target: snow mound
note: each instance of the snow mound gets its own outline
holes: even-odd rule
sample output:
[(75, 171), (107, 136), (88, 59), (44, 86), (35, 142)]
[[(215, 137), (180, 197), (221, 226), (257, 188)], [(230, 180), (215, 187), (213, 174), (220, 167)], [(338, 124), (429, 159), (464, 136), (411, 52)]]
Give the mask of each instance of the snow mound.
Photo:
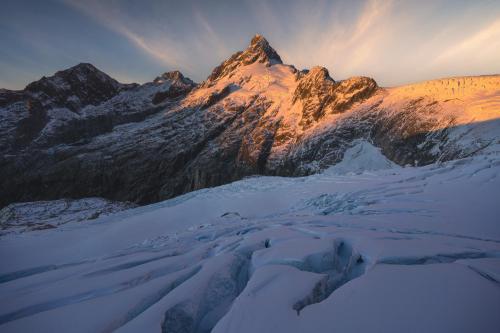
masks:
[(359, 174), (368, 171), (374, 171), (395, 168), (399, 168), (399, 166), (385, 157), (380, 150), (380, 149), (374, 146), (370, 143), (364, 140), (357, 140), (352, 147), (346, 150), (342, 161), (326, 170), (325, 173), (342, 175), (349, 174)]

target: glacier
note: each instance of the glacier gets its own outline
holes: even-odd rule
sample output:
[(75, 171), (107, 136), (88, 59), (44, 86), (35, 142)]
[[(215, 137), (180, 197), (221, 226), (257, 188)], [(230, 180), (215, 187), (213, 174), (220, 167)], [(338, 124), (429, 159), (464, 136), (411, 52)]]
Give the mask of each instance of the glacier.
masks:
[(357, 141), (345, 152), (343, 161), (319, 174), (295, 178), (263, 176), (246, 178), (226, 185), (194, 191), (172, 199), (87, 220), (77, 219), (47, 229), (1, 234), (0, 242), (0, 332), (150, 332), (498, 332), (500, 320), (500, 154), (494, 148), (472, 157), (417, 167), (400, 167), (389, 161), (368, 141)]

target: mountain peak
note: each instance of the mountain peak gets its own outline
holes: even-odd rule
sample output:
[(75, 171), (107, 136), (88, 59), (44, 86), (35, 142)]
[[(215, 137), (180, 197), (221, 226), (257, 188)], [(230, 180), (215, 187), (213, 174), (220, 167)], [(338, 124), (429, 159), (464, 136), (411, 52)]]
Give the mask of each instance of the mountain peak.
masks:
[(261, 62), (282, 63), (281, 59), (277, 52), (272, 48), (267, 40), (260, 34), (256, 34), (251, 40), (249, 47), (242, 53), (247, 54), (248, 58), (252, 62), (258, 61)]
[(310, 80), (319, 81), (328, 80), (334, 82), (334, 80), (330, 77), (329, 72), (325, 67), (319, 66), (315, 66), (309, 70), (305, 76), (307, 78)]
[(93, 71), (91, 72), (99, 71), (95, 66), (90, 63), (85, 63), (83, 62), (67, 69), (67, 71), (72, 70), (84, 70)]
[[(53, 76), (43, 77), (39, 80), (31, 83), (26, 86), (25, 90), (42, 98), (46, 104), (50, 104), (54, 106), (66, 106), (75, 111), (89, 104), (96, 105), (112, 97), (118, 93), (123, 85), (89, 63), (80, 63), (67, 69), (56, 72)], [(72, 103), (67, 103), (69, 99)]]
[(162, 83), (166, 81), (172, 81), (195, 85), (194, 84), (194, 82), (190, 79), (189, 78), (184, 76), (180, 71), (176, 70), (172, 71), (166, 72), (155, 78), (153, 82), (156, 83)]
[(71, 84), (74, 81), (88, 81), (86, 80), (105, 82), (114, 86), (119, 86), (118, 82), (100, 70), (90, 63), (80, 63), (64, 70), (57, 71), (53, 76), (43, 77), (39, 80), (31, 83), (25, 88), (28, 90), (32, 90), (41, 85), (51, 84), (55, 86), (59, 85), (62, 88), (69, 89)]
[(257, 34), (253, 36), (250, 42), (250, 44), (248, 48), (257, 49), (259, 48), (262, 49), (270, 48), (270, 45), (268, 41), (261, 35), (259, 34)]
[(267, 42), (267, 41), (263, 36), (259, 34), (255, 34), (252, 39), (251, 41), (251, 45), (252, 44), (256, 43), (260, 41), (264, 41)]
[(83, 63), (83, 62), (76, 65), (66, 69), (56, 72), (53, 76), (48, 78), (58, 78), (66, 80), (73, 78), (73, 79), (84, 80), (91, 78), (97, 78), (103, 81), (116, 81), (110, 77), (105, 73), (100, 70), (93, 65), (89, 63)]
[(276, 51), (271, 47), (269, 43), (262, 35), (256, 34), (251, 40), (250, 45), (243, 51), (238, 52), (234, 54), (220, 65), (214, 69), (210, 76), (207, 79), (205, 83), (209, 85), (219, 79), (232, 73), (236, 68), (252, 64), (257, 62), (270, 66), (276, 64), (282, 64), (282, 60)]

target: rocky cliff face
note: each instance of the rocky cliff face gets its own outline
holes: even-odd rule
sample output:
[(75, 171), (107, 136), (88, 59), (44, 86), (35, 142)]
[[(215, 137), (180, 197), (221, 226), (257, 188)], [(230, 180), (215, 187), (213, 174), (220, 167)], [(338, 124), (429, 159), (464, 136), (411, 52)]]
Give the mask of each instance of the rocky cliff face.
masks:
[(377, 84), (373, 79), (365, 77), (354, 77), (340, 82), (336, 82), (330, 77), (326, 68), (317, 66), (313, 68), (301, 77), (293, 94), (293, 103), (301, 102), (302, 106), (302, 118), (301, 125), (305, 128), (317, 122), (326, 115), (330, 114), (341, 113), (349, 109), (355, 103), (366, 99), (372, 95), (378, 88)]
[(316, 67), (308, 71), (298, 71), (292, 66), (284, 65), (277, 53), (262, 36), (256, 35), (246, 50), (235, 54), (215, 69), (205, 82), (197, 85), (179, 72), (166, 73), (143, 85), (123, 85), (88, 64), (82, 64), (31, 84), (21, 91), (0, 90), (0, 207), (12, 202), (98, 196), (116, 200), (150, 203), (200, 188), (218, 185), (255, 174), (294, 176), (317, 172), (340, 161), (345, 151), (357, 139), (363, 138), (378, 146), (389, 159), (401, 165), (418, 165), (470, 155), (498, 143), (498, 119), (500, 115), (500, 76), (446, 79), (396, 88), (380, 88), (373, 79), (364, 76), (335, 81), (325, 68)]

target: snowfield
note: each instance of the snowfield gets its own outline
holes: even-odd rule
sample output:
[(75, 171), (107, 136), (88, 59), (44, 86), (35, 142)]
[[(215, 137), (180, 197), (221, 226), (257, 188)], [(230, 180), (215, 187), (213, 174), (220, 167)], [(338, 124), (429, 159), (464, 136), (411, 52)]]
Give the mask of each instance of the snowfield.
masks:
[(379, 150), (366, 141), (359, 141), (345, 153), (342, 162), (320, 174), (300, 178), (252, 177), (227, 185), (192, 192), (170, 200), (84, 221), (65, 222), (56, 228), (4, 234), (0, 240), (0, 332), (250, 332), (498, 332), (500, 327), (500, 154), (493, 148), (473, 157), (422, 167), (398, 167), (383, 157)]

